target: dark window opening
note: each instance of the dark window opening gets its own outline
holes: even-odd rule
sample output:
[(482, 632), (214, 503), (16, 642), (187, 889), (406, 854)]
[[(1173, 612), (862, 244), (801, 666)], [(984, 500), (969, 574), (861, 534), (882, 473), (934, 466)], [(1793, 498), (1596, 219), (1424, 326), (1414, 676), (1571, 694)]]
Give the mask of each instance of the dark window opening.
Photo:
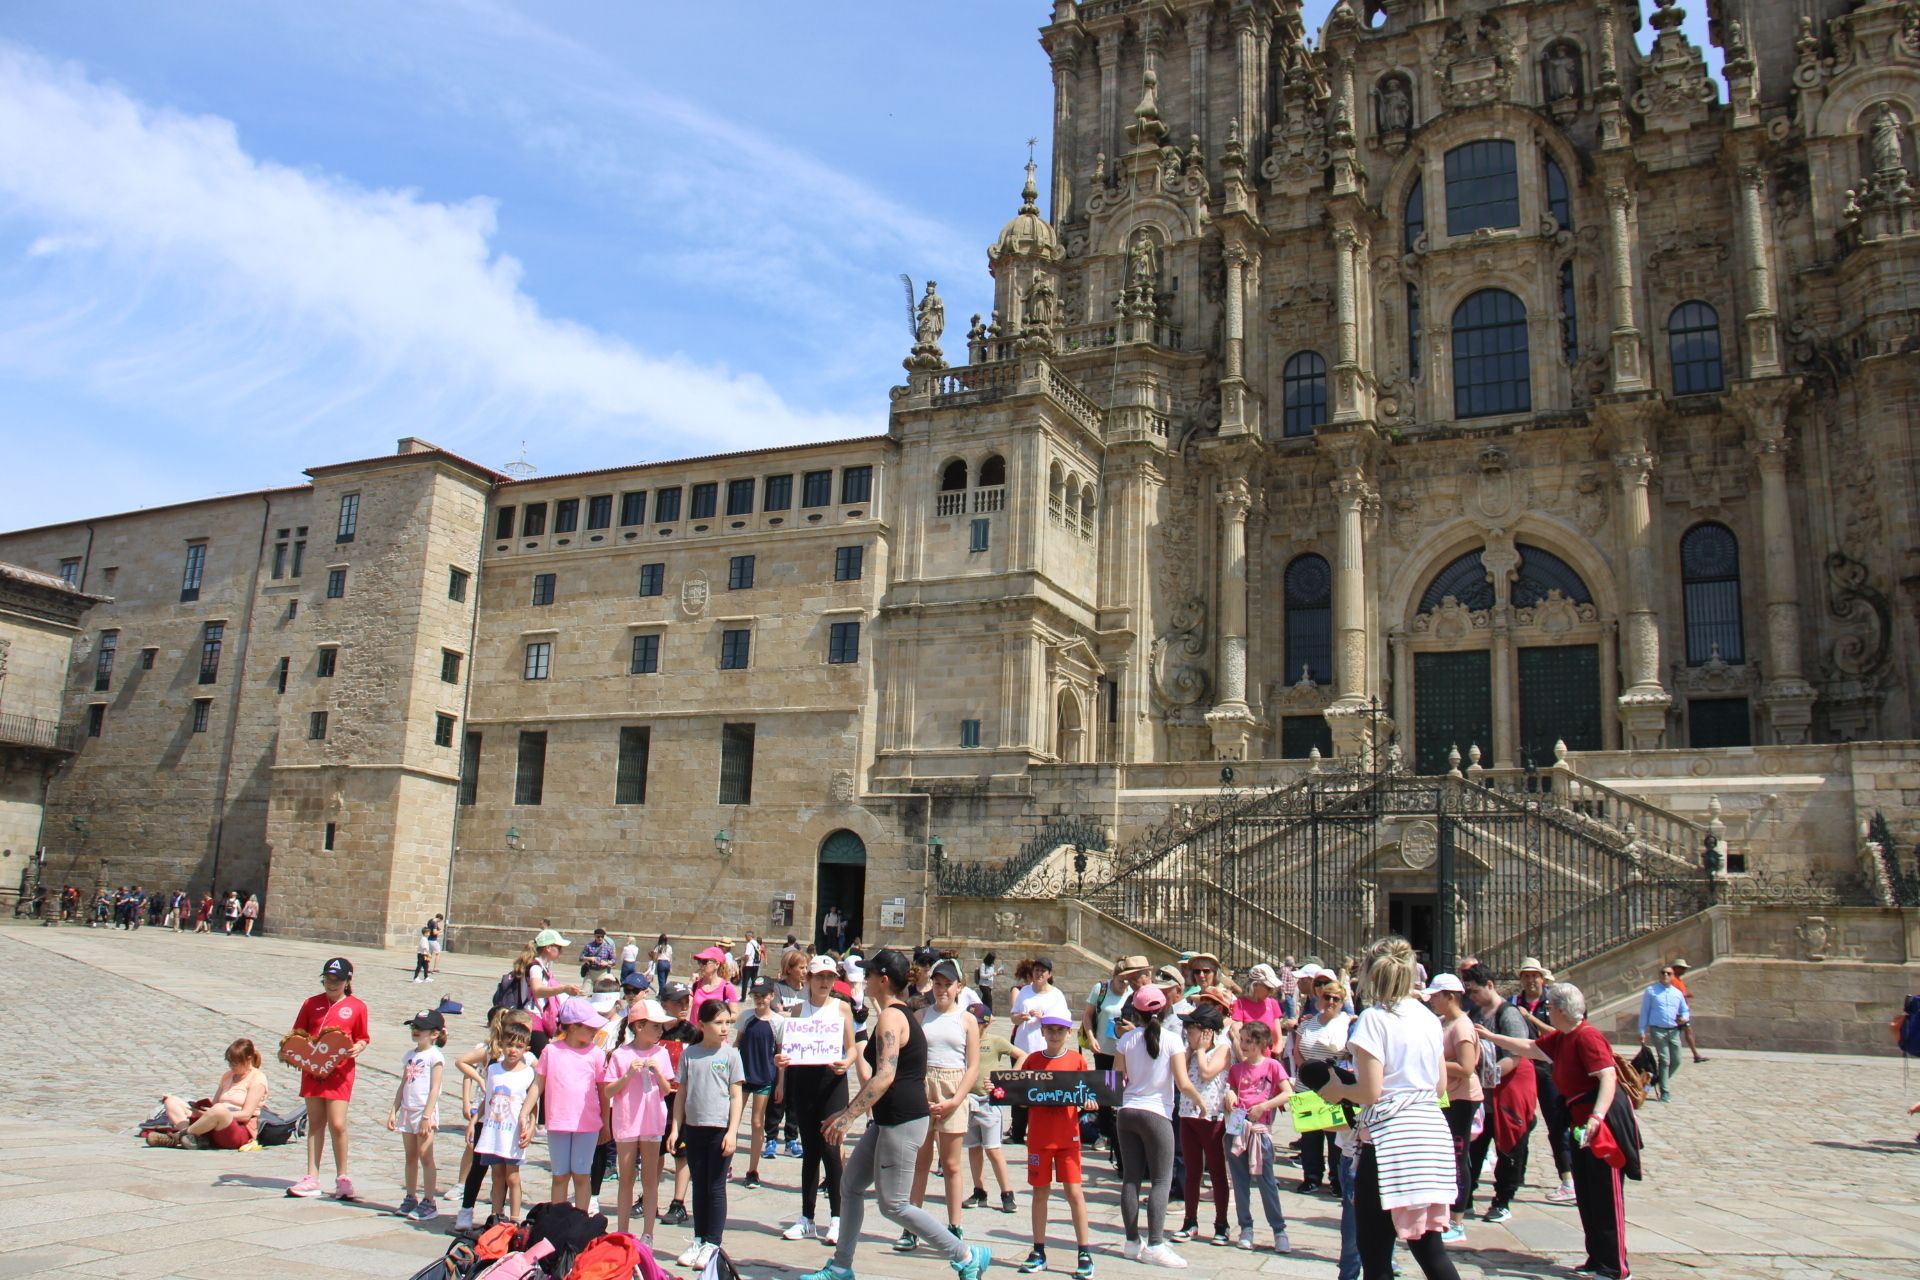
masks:
[(1696, 525), (1683, 536), (1680, 546), (1683, 588), (1687, 661), (1690, 666), (1703, 665), (1715, 659), (1730, 664), (1744, 663), (1744, 640), (1738, 541), (1726, 525), (1712, 522)]
[(1466, 236), (1480, 229), (1516, 228), (1520, 224), (1516, 146), (1509, 140), (1480, 140), (1452, 149), (1444, 158), (1449, 237)]
[(767, 477), (765, 482), (762, 509), (767, 512), (790, 510), (792, 503), (792, 476), (788, 474)]
[(524, 806), (539, 806), (543, 799), (548, 734), (543, 731), (521, 731), (519, 735), (514, 804)]
[(751, 802), (755, 736), (755, 726), (750, 723), (723, 723), (719, 800), (721, 804), (743, 805)]
[(336, 543), (346, 543), (354, 541), (356, 536), (360, 497), (357, 493), (342, 496), (340, 504), (336, 538)]
[(694, 520), (707, 519), (715, 515), (717, 507), (718, 486), (716, 482), (694, 484), (691, 490), (689, 517)]
[(647, 495), (644, 490), (621, 494), (620, 525), (624, 527), (645, 524), (646, 502)]
[(456, 724), (455, 717), (444, 713), (437, 713), (435, 723), (435, 733), (434, 737), (435, 745), (441, 747), (449, 747), (453, 746)]
[(588, 499), (587, 529), (591, 531), (608, 528), (611, 524), (613, 499), (611, 495), (596, 495)]
[(660, 635), (656, 633), (646, 633), (633, 636), (630, 664), (630, 674), (653, 674), (659, 671), (659, 657)]
[(803, 477), (802, 508), (830, 506), (832, 490), (832, 471), (808, 471)]
[(615, 804), (640, 805), (646, 802), (646, 788), (650, 751), (650, 727), (623, 726), (620, 730), (616, 776)]
[(482, 733), (475, 731), (465, 733), (461, 764), (459, 804), (469, 806), (476, 802), (478, 777), (483, 741)]
[(749, 666), (751, 629), (728, 629), (723, 631), (721, 639), (720, 669), (745, 669)]
[(1503, 290), (1487, 289), (1474, 293), (1461, 303), (1453, 318), (1455, 414), (1460, 419), (1529, 411), (1530, 402), (1529, 340), (1525, 307), (1517, 297)]
[(1289, 437), (1311, 436), (1315, 428), (1326, 423), (1328, 416), (1327, 368), (1324, 359), (1316, 352), (1304, 351), (1296, 354), (1286, 362), (1283, 377), (1284, 399), (1284, 436)]
[(863, 573), (864, 547), (856, 545), (836, 548), (834, 577), (836, 581), (852, 581), (862, 579)]
[(656, 491), (654, 522), (658, 524), (675, 523), (680, 517), (682, 491), (680, 487), (675, 486)]
[(664, 563), (647, 563), (640, 567), (638, 594), (643, 598), (663, 595), (664, 571)]
[(522, 513), (521, 536), (530, 538), (542, 535), (546, 532), (547, 505), (543, 503), (533, 503), (526, 506)]
[(1299, 556), (1289, 563), (1282, 578), (1285, 619), (1285, 683), (1291, 684), (1305, 678), (1315, 684), (1332, 683), (1332, 577), (1329, 562), (1319, 554), (1311, 553)]
[(872, 476), (872, 467), (868, 465), (847, 467), (842, 473), (841, 500), (842, 505), (848, 505), (868, 502), (871, 496)]
[(846, 664), (857, 663), (859, 659), (860, 622), (831, 623), (828, 664)]
[(728, 481), (726, 507), (726, 515), (735, 516), (751, 514), (754, 509), (755, 480), (750, 479), (737, 479)]
[(580, 504), (578, 499), (567, 499), (556, 502), (554, 512), (554, 530), (556, 534), (573, 532), (577, 531)]

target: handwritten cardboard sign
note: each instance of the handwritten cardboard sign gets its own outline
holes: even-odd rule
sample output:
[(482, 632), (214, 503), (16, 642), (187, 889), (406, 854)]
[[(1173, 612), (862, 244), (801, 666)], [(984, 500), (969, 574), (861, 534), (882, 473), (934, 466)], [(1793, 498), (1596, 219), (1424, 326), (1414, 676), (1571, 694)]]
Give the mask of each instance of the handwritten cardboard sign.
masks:
[(991, 1072), (991, 1096), (994, 1102), (1026, 1106), (1081, 1106), (1088, 1102), (1112, 1106), (1120, 1101), (1121, 1093), (1115, 1073), (1110, 1071), (1080, 1071), (1011, 1070)]
[(299, 1030), (292, 1031), (281, 1043), (278, 1056), (282, 1063), (318, 1078), (324, 1078), (333, 1073), (340, 1063), (348, 1059), (352, 1041), (347, 1033), (338, 1026), (325, 1026), (316, 1037)]
[(790, 1065), (828, 1065), (842, 1061), (846, 1052), (842, 1020), (838, 1018), (825, 1016), (810, 1018), (788, 1018), (781, 1027), (781, 1045)]

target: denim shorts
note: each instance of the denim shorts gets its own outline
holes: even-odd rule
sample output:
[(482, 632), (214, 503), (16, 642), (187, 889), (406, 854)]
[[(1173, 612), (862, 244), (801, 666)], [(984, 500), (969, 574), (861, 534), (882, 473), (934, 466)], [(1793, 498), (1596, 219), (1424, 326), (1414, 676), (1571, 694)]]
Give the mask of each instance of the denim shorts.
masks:
[(551, 1171), (554, 1176), (590, 1175), (594, 1151), (598, 1145), (599, 1131), (595, 1129), (581, 1132), (548, 1131), (547, 1136)]

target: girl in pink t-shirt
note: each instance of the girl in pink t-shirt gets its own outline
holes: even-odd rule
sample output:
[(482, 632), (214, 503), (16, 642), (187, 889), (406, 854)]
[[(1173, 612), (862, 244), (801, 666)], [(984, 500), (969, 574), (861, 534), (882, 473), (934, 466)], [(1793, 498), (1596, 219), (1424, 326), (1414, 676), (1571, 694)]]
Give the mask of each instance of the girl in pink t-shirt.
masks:
[(1277, 1252), (1290, 1252), (1284, 1212), (1280, 1204), (1274, 1165), (1274, 1149), (1270, 1129), (1275, 1112), (1289, 1100), (1293, 1091), (1286, 1070), (1272, 1055), (1273, 1033), (1265, 1022), (1253, 1021), (1238, 1028), (1242, 1060), (1227, 1069), (1231, 1104), (1238, 1113), (1229, 1122), (1228, 1164), (1235, 1195), (1239, 1232), (1238, 1247), (1253, 1249), (1252, 1189), (1258, 1188)]
[(632, 1210), (636, 1168), (643, 1179), (643, 1241), (651, 1242), (656, 1220), (662, 1153), (661, 1141), (669, 1125), (668, 1091), (675, 1077), (671, 1055), (661, 1041), (662, 1029), (673, 1020), (656, 1000), (635, 1000), (626, 1017), (632, 1039), (612, 1051), (599, 1090), (610, 1106), (613, 1135), (617, 1144), (619, 1181), (617, 1232), (627, 1232)]
[(553, 1178), (550, 1202), (571, 1202), (584, 1212), (591, 1199), (591, 1170), (594, 1148), (611, 1137), (606, 1105), (599, 1090), (608, 1058), (594, 1043), (594, 1033), (607, 1023), (586, 998), (572, 997), (563, 1001), (558, 1015), (562, 1037), (548, 1042), (535, 1065), (536, 1080), (523, 1107), (523, 1117), (533, 1117), (544, 1098), (549, 1154)]

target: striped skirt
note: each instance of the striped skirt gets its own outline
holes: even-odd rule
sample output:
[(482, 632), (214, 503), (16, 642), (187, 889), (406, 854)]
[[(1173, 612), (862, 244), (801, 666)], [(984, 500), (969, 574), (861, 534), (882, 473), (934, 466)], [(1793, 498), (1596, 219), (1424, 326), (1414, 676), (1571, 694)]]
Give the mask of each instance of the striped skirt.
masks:
[(1434, 1092), (1389, 1094), (1363, 1111), (1363, 1138), (1374, 1146), (1383, 1209), (1451, 1204), (1457, 1195), (1455, 1155), (1452, 1137)]

